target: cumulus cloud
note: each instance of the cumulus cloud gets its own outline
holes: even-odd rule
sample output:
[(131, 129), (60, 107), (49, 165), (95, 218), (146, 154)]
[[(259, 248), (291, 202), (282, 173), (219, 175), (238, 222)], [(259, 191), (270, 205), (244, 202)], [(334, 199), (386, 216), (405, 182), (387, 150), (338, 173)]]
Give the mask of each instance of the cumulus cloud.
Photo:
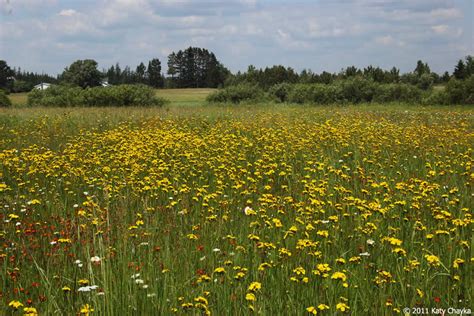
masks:
[(76, 11), (72, 9), (63, 9), (65, 10), (61, 10), (58, 14), (58, 15), (63, 16), (72, 16), (78, 13), (76, 12), (78, 11)]
[[(160, 58), (166, 69), (166, 57), (171, 51), (181, 49), (191, 45), (205, 46), (215, 52), (220, 60), (234, 71), (246, 69), (249, 64), (264, 66), (281, 63), (298, 69), (309, 68), (318, 71), (324, 69), (335, 71), (350, 64), (364, 66), (376, 60), (381, 66), (397, 66), (411, 70), (414, 59), (422, 58), (428, 61), (433, 69), (445, 69), (456, 60), (473, 50), (466, 43), (472, 42), (472, 2), (465, 0), (450, 2), (442, 0), (366, 0), (318, 2), (310, 0), (291, 1), (225, 0), (88, 0), (69, 2), (54, 0), (1, 0), (3, 17), (0, 21), (0, 54), (11, 64), (37, 71), (59, 72), (76, 58), (95, 58), (103, 68), (118, 62), (132, 66), (155, 57)], [(15, 41), (15, 48), (6, 50), (7, 44)]]

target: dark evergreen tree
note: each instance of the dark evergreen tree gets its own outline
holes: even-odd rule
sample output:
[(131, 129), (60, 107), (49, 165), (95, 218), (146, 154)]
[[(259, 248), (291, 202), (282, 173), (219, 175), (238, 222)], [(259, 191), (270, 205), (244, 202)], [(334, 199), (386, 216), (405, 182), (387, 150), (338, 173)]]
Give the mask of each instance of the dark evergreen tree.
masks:
[(158, 88), (162, 88), (164, 85), (164, 81), (163, 77), (161, 73), (161, 63), (159, 59), (155, 58), (149, 61), (147, 70), (148, 84), (153, 87)]
[(466, 78), (467, 76), (466, 65), (465, 65), (463, 60), (461, 58), (458, 63), (455, 67), (453, 74), (456, 79), (462, 80)]
[(2, 60), (0, 60), (0, 89), (8, 90), (9, 91), (11, 89), (13, 81), (14, 72), (8, 65), (6, 61)]

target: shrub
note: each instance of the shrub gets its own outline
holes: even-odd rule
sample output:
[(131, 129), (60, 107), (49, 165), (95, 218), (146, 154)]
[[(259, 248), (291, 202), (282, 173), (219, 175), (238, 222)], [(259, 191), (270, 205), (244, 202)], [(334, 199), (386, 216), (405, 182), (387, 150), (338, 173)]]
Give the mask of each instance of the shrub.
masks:
[(416, 103), (421, 102), (422, 90), (413, 85), (400, 83), (402, 84), (384, 84), (378, 85), (374, 95), (374, 101), (380, 103), (395, 102)]
[(143, 85), (118, 85), (120, 86), (100, 87), (96, 87), (83, 89), (75, 87), (57, 86), (53, 86), (44, 90), (34, 90), (28, 94), (28, 104), (31, 106), (57, 106), (61, 107), (76, 106), (94, 106), (98, 107), (105, 106), (161, 106), (165, 104), (166, 100), (156, 97), (154, 90), (150, 87)]
[(279, 84), (273, 85), (269, 90), (268, 92), (269, 96), (276, 100), (278, 102), (287, 102), (288, 100), (289, 95), (291, 91), (294, 87), (296, 85), (292, 84), (286, 83), (281, 83)]
[(289, 93), (288, 97), (288, 101), (294, 103), (304, 103), (325, 104), (329, 104), (343, 101), (341, 86), (333, 84), (328, 85), (324, 84), (297, 84)]
[(370, 80), (360, 77), (356, 77), (344, 80), (338, 82), (338, 83), (343, 101), (353, 103), (370, 102), (373, 100), (378, 84)]
[(446, 86), (446, 92), (448, 96), (450, 103), (455, 104), (474, 104), (474, 76), (472, 75), (464, 80), (458, 80), (454, 78), (451, 79)]
[(0, 107), (10, 107), (12, 105), (10, 100), (6, 94), (4, 90), (0, 89)]
[(246, 84), (239, 84), (239, 85), (227, 87), (216, 91), (207, 96), (206, 100), (211, 103), (239, 103), (243, 101), (257, 101), (262, 100), (264, 95), (263, 90), (258, 87), (254, 85)]
[(423, 99), (422, 103), (425, 105), (447, 105), (450, 103), (449, 99), (449, 95), (444, 91), (443, 91), (436, 90), (431, 93), (425, 98)]
[(434, 78), (433, 75), (429, 74), (423, 74), (419, 79), (417, 86), (421, 89), (423, 90), (427, 90), (431, 88), (432, 87), (434, 82)]

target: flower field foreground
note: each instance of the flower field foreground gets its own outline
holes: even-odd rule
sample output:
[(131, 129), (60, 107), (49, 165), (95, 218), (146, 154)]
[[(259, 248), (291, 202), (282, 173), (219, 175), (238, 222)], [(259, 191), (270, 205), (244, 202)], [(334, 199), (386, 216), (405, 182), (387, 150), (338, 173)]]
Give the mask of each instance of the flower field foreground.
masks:
[[(192, 114), (158, 112), (138, 119), (124, 117), (108, 125), (75, 125), (68, 115), (53, 112), (6, 119), (0, 129), (0, 243), (1, 288), (0, 309), (8, 315), (96, 314), (101, 315), (142, 315), (193, 314), (236, 315), (246, 314), (285, 315), (388, 315), (401, 313), (404, 307), (472, 308), (472, 256), (473, 112), (469, 110), (451, 111), (446, 110), (290, 109), (281, 110), (236, 110), (219, 113), (204, 109)], [(98, 122), (93, 110), (75, 109), (88, 120)]]

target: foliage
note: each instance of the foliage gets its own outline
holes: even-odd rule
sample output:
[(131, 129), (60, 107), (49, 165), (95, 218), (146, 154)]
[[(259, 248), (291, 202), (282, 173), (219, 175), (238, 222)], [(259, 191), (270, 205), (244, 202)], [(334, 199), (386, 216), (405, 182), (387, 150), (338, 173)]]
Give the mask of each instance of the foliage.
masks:
[(463, 80), (458, 80), (455, 78), (451, 79), (446, 86), (446, 93), (448, 97), (450, 103), (455, 104), (474, 104), (474, 75), (470, 75), (467, 79)]
[(0, 108), (3, 107), (10, 107), (12, 104), (10, 100), (6, 94), (6, 92), (4, 90), (0, 89)]
[(93, 87), (101, 85), (102, 78), (102, 74), (97, 68), (98, 64), (95, 60), (87, 59), (85, 60), (78, 60), (74, 62), (68, 67), (64, 71), (61, 76), (61, 80), (62, 82), (81, 87), (82, 88)]
[(14, 74), (13, 70), (9, 67), (6, 61), (2, 60), (0, 60), (0, 89), (6, 90), (9, 91), (11, 87), (12, 81), (12, 77)]
[(375, 102), (380, 103), (396, 102), (411, 103), (416, 103), (421, 101), (422, 95), (422, 91), (418, 88), (414, 86), (406, 84), (380, 84), (362, 77), (357, 76), (344, 80), (339, 80), (332, 84), (293, 84), (295, 85), (288, 84), (276, 85), (269, 90), (269, 95), (280, 102), (321, 104), (350, 103), (354, 104)]
[(194, 47), (189, 47), (183, 51), (173, 52), (168, 56), (168, 73), (171, 77), (171, 84), (176, 88), (216, 88), (222, 85), (230, 72), (219, 62), (214, 54), (206, 49)]
[(153, 58), (155, 59), (150, 60), (148, 64), (148, 67), (146, 71), (148, 78), (148, 84), (153, 87), (158, 88), (162, 88), (164, 85), (164, 81), (163, 77), (161, 73), (162, 68), (161, 67), (161, 63), (159, 59), (157, 58)]
[(258, 87), (254, 85), (248, 84), (239, 84), (241, 85), (232, 86), (220, 89), (208, 95), (206, 99), (208, 102), (215, 103), (239, 103), (245, 101), (258, 101), (262, 99), (264, 95), (263, 91)]
[(156, 97), (153, 89), (144, 85), (117, 85), (119, 86), (98, 87), (82, 89), (77, 87), (57, 86), (53, 86), (44, 90), (34, 90), (28, 94), (28, 105), (33, 106), (53, 106), (60, 107), (83, 106), (115, 106), (119, 107), (124, 106), (161, 106), (166, 102), (164, 99)]
[(274, 85), (269, 89), (268, 94), (272, 97), (278, 102), (287, 102), (288, 100), (289, 94), (291, 90), (292, 90), (294, 85), (293, 85), (289, 83), (280, 83)]
[(422, 91), (415, 86), (401, 83), (402, 84), (387, 84), (379, 85), (373, 99), (374, 101), (379, 103), (396, 102), (400, 102), (414, 104), (420, 102), (422, 97)]

